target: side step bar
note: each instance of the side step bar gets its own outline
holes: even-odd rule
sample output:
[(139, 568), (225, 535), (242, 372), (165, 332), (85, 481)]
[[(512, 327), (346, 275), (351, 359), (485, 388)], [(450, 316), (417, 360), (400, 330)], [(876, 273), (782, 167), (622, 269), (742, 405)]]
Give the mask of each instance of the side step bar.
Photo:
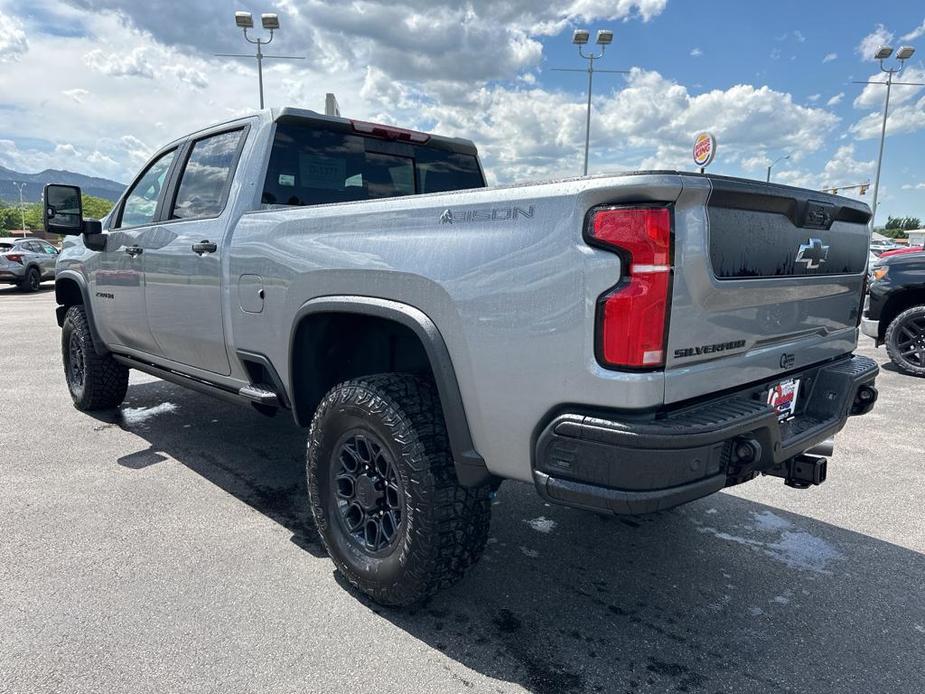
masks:
[(280, 404), (277, 394), (267, 386), (250, 384), (237, 390), (228, 388), (127, 356), (113, 353), (113, 359), (126, 366), (147, 373), (161, 379), (190, 389), (205, 394), (238, 404), (253, 404), (271, 408), (279, 408)]
[(252, 384), (242, 387), (238, 392), (240, 396), (258, 404), (269, 407), (279, 407), (280, 403), (277, 393), (267, 386), (256, 384)]

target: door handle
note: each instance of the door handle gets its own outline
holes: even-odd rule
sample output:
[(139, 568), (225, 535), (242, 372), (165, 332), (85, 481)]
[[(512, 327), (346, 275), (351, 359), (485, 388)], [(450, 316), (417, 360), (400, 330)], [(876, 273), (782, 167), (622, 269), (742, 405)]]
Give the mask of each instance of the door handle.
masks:
[(206, 253), (214, 253), (217, 249), (217, 244), (204, 239), (202, 242), (192, 244), (192, 250), (196, 253), (201, 256)]
[(130, 246), (125, 248), (125, 252), (131, 256), (134, 257), (143, 253), (143, 248), (136, 246)]

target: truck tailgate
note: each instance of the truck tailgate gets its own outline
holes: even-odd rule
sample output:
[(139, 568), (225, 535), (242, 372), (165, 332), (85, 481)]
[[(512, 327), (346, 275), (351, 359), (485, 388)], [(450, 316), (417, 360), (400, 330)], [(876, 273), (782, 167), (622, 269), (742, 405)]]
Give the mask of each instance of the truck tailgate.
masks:
[(686, 190), (676, 212), (674, 272), (666, 367), (666, 402), (676, 402), (774, 377), (854, 351), (868, 256), (870, 211), (862, 203), (813, 191), (744, 180), (710, 176), (685, 179)]

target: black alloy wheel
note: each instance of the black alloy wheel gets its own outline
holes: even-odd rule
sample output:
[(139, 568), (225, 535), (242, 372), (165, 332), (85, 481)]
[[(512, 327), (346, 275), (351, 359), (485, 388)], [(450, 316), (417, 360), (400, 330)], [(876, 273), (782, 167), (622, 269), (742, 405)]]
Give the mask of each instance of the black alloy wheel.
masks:
[(391, 454), (371, 431), (353, 430), (346, 433), (335, 448), (329, 469), (332, 476), (332, 488), (336, 490), (338, 517), (344, 528), (358, 545), (371, 554), (377, 554), (391, 550), (399, 536), (404, 515), (404, 494), (399, 473)]
[(909, 375), (925, 377), (925, 306), (916, 306), (900, 313), (888, 326), (884, 341), (890, 358), (900, 371)]

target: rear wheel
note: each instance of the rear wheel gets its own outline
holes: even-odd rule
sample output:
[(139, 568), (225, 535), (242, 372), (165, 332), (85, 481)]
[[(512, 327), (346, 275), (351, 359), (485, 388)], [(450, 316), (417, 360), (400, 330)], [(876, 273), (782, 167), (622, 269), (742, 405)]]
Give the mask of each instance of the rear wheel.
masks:
[(19, 286), (20, 290), (29, 293), (35, 292), (40, 288), (41, 282), (41, 275), (37, 268), (33, 267), (29, 267), (26, 271), (25, 275)]
[(917, 306), (900, 313), (888, 326), (885, 336), (885, 344), (890, 358), (900, 371), (910, 375), (925, 377), (925, 306)]
[(71, 306), (67, 311), (62, 328), (62, 352), (65, 375), (69, 391), (76, 407), (81, 410), (88, 411), (118, 407), (124, 399), (127, 391), (129, 374), (128, 368), (116, 362), (110, 354), (100, 355), (96, 352), (89, 329), (89, 324), (83, 306)]
[(487, 541), (490, 518), (490, 487), (463, 488), (457, 480), (437, 394), (430, 382), (409, 374), (386, 374), (351, 380), (334, 387), (318, 407), (310, 429), (307, 458), (307, 476), (311, 507), (319, 533), (334, 563), (350, 583), (381, 604), (408, 606), (457, 581), (480, 557)]

